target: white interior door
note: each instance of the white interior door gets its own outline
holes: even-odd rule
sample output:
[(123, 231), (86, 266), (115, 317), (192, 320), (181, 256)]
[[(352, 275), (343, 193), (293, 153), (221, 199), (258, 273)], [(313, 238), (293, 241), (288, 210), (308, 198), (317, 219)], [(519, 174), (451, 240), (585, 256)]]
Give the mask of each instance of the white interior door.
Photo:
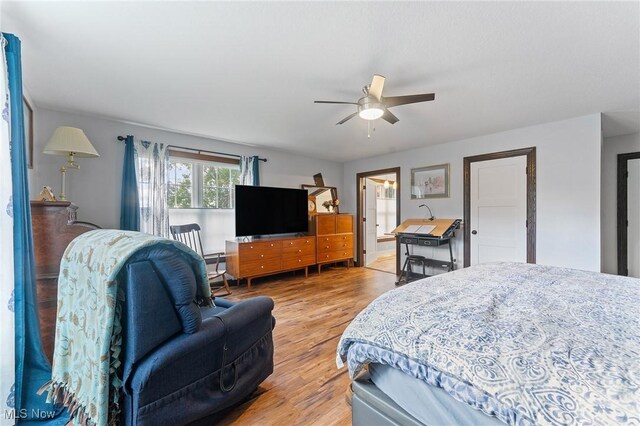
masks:
[(365, 266), (369, 265), (377, 259), (377, 213), (376, 190), (376, 183), (370, 179), (365, 180), (365, 231)]
[(503, 261), (526, 262), (527, 229), (526, 224), (527, 214), (526, 203), (527, 199), (526, 156), (520, 156), (501, 159), (475, 162), (471, 163), (471, 221), (469, 225), (471, 229), (471, 265), (495, 261)]
[(627, 217), (628, 221), (627, 234), (627, 247), (628, 253), (627, 257), (628, 269), (628, 276), (633, 277), (640, 278), (640, 159), (632, 159), (627, 162), (628, 168), (627, 191)]

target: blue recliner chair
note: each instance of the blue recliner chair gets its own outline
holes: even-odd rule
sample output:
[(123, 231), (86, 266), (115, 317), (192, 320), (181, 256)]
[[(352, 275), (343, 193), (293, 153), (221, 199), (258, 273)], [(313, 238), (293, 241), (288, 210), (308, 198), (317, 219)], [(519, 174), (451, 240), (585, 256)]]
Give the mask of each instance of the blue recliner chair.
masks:
[(123, 334), (121, 423), (127, 425), (181, 425), (207, 418), (244, 400), (273, 372), (273, 350), (272, 331), (276, 320), (272, 317), (273, 301), (266, 297), (258, 297), (235, 303), (216, 297), (214, 307), (200, 307), (194, 303), (196, 288), (195, 276), (188, 263), (169, 248), (154, 248), (135, 255), (122, 271), (121, 287), (124, 291), (125, 300), (122, 314)]

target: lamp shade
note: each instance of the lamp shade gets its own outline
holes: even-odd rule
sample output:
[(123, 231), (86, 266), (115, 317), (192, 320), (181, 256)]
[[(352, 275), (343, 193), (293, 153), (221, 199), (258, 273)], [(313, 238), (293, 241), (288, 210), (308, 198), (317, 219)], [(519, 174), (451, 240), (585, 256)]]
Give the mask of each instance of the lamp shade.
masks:
[(54, 132), (44, 149), (42, 153), (54, 155), (68, 155), (71, 153), (78, 157), (99, 157), (98, 153), (88, 139), (85, 134), (81, 129), (70, 127), (58, 127)]

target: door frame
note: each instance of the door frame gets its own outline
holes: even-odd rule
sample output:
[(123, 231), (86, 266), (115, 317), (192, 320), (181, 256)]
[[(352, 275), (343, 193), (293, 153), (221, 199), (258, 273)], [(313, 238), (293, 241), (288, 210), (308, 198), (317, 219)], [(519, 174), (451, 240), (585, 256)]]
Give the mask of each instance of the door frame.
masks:
[(617, 159), (617, 262), (618, 266), (617, 275), (628, 276), (628, 222), (628, 160), (640, 159), (640, 152), (626, 153), (618, 154)]
[[(397, 178), (396, 199), (396, 226), (400, 225), (401, 217), (401, 168), (398, 167), (384, 169), (362, 172), (356, 174), (356, 231), (357, 235), (356, 242), (356, 252), (357, 260), (355, 263), (356, 266), (361, 267), (365, 266), (362, 260), (364, 256), (364, 233), (363, 212), (364, 212), (363, 199), (364, 190), (362, 182), (365, 178), (385, 174), (395, 173)], [(396, 243), (396, 276), (400, 268), (400, 246)]]
[(464, 209), (463, 213), (464, 233), (464, 267), (470, 266), (471, 256), (471, 248), (470, 244), (471, 236), (471, 228), (470, 224), (471, 212), (471, 163), (475, 162), (500, 159), (521, 156), (526, 156), (527, 194), (527, 263), (536, 263), (536, 147), (529, 147), (520, 149), (497, 152), (466, 157), (463, 160)]

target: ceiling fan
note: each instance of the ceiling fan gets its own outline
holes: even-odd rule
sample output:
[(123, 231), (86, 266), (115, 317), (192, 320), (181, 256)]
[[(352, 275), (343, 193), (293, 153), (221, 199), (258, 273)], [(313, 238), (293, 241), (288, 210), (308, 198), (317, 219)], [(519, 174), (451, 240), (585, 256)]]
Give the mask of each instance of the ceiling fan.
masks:
[(400, 96), (386, 97), (382, 96), (385, 79), (385, 77), (377, 74), (373, 76), (371, 84), (363, 87), (364, 97), (360, 98), (357, 102), (331, 101), (314, 101), (314, 103), (327, 104), (352, 104), (357, 106), (357, 111), (338, 122), (337, 125), (343, 124), (357, 115), (366, 120), (374, 120), (380, 118), (394, 125), (399, 119), (389, 111), (390, 107), (435, 100), (435, 94), (420, 94)]

